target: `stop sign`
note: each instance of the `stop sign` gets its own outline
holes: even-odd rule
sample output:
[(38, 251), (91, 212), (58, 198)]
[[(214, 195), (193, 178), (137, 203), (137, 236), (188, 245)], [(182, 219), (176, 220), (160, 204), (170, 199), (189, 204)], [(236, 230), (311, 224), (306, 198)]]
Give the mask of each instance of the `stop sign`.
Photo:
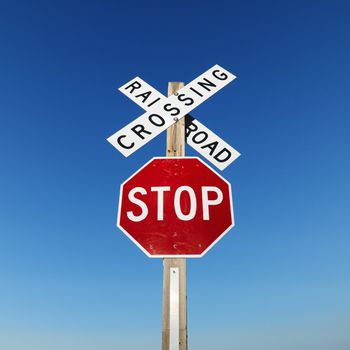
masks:
[(135, 173), (121, 185), (117, 225), (120, 229), (150, 257), (202, 257), (234, 224), (233, 211), (230, 184), (197, 157), (159, 157), (151, 160)]

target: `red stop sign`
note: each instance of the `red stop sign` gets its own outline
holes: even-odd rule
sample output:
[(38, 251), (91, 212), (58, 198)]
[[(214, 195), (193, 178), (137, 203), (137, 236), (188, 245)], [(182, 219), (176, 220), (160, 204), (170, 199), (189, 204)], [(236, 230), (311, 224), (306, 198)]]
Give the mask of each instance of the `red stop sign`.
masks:
[(192, 157), (175, 157), (169, 158), (153, 158), (121, 185), (117, 226), (131, 239), (150, 257), (202, 257), (234, 224), (230, 184), (198, 158)]

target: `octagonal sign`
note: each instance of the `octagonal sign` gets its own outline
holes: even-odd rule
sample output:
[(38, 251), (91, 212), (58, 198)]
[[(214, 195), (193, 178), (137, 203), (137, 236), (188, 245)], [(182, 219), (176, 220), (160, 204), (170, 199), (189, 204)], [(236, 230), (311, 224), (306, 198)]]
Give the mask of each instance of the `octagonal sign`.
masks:
[(135, 173), (121, 185), (117, 225), (124, 233), (150, 257), (202, 257), (234, 224), (233, 210), (230, 184), (222, 177), (197, 157), (159, 157), (151, 160)]

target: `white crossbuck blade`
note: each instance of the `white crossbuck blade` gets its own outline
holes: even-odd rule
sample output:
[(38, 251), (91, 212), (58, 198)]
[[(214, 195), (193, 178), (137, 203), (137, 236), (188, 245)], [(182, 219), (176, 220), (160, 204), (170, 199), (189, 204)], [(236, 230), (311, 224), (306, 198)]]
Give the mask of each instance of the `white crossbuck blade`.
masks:
[[(241, 155), (238, 152), (213, 132), (207, 128), (201, 123), (190, 115), (187, 115), (185, 129), (186, 143), (221, 170), (223, 170)], [(146, 111), (150, 109), (152, 105), (160, 101), (164, 96), (154, 88), (138, 77), (136, 77), (129, 82), (122, 86), (119, 90)]]
[[(147, 112), (108, 138), (107, 140), (125, 156), (127, 157), (177, 121), (236, 78), (234, 75), (217, 65), (216, 65), (182, 88), (175, 94), (169, 97), (165, 97), (155, 89), (138, 77), (122, 86), (119, 90), (147, 111)], [(193, 118), (188, 116), (186, 122), (186, 142), (221, 170), (225, 168), (237, 158), (240, 154), (233, 148), (203, 125)]]

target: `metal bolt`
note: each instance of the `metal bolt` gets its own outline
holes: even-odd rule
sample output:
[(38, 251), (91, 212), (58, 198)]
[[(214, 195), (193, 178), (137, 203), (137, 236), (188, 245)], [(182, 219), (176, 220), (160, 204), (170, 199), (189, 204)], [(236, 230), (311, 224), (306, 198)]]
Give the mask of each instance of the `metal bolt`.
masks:
[(173, 119), (176, 123), (179, 119), (177, 117), (174, 117)]

